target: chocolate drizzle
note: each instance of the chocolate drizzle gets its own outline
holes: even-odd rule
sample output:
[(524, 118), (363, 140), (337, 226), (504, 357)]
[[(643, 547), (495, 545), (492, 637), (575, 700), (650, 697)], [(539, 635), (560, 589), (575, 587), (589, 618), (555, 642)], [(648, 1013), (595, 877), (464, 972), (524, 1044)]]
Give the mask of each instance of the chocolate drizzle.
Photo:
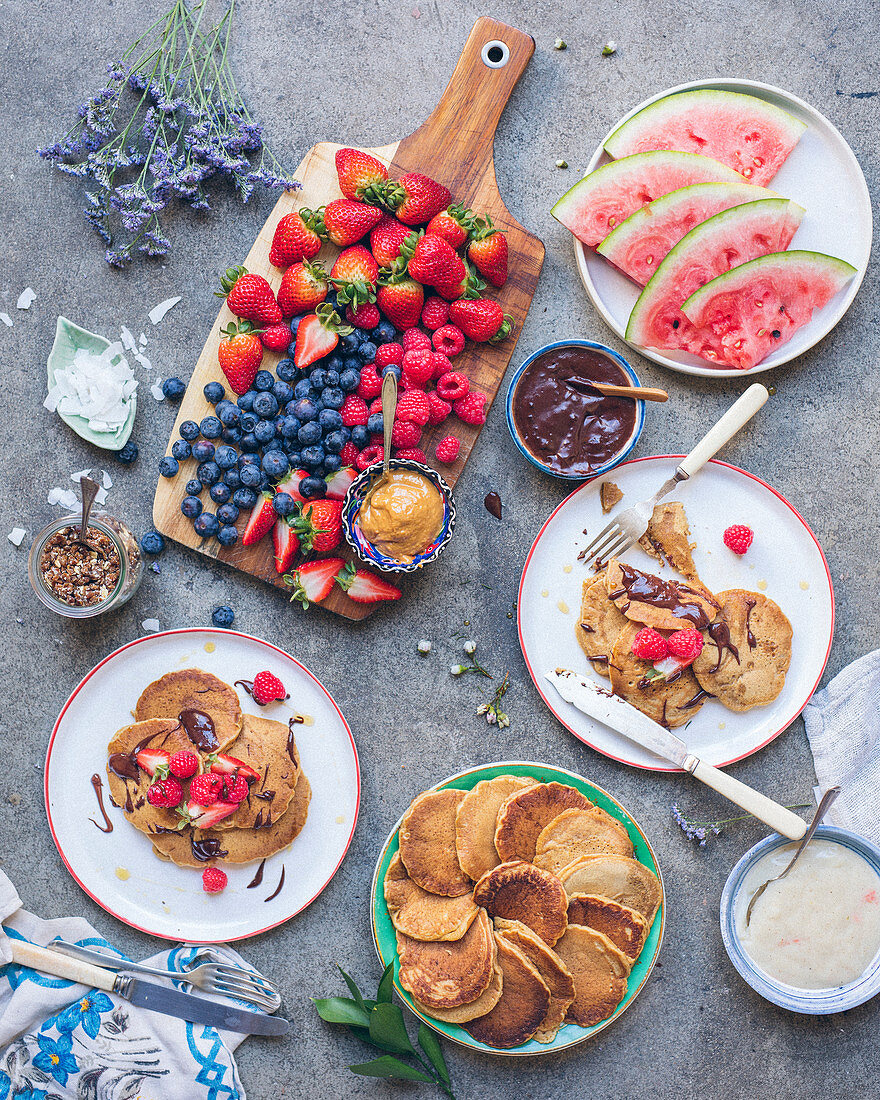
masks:
[(581, 621), (578, 625), (587, 633), (595, 633), (595, 628), (588, 623)]
[(252, 881), (247, 885), (247, 889), (255, 888), (261, 884), (263, 880), (264, 871), (266, 860), (264, 857), (260, 863)]
[(756, 648), (757, 643), (754, 635), (750, 627), (750, 615), (756, 604), (756, 600), (750, 598), (746, 598), (747, 610), (745, 622), (748, 645), (750, 649)]
[(102, 788), (103, 786), (100, 774), (96, 773), (91, 776), (91, 781), (97, 800), (100, 812), (106, 825), (103, 828), (95, 819), (89, 818), (96, 827), (103, 833), (108, 834), (113, 831), (113, 824), (107, 814), (103, 799)]
[(303, 718), (297, 715), (289, 720), (289, 732), (287, 740), (287, 753), (292, 762), (296, 763), (296, 753), (294, 731), (294, 725), (303, 723)]
[(209, 715), (194, 709), (186, 709), (181, 712), (178, 717), (180, 724), (193, 744), (200, 750), (204, 752), (210, 752), (216, 750), (219, 746), (219, 741), (217, 737), (213, 721)]
[[(689, 593), (717, 606), (710, 598), (683, 584), (665, 581), (653, 575), (644, 573), (624, 563), (618, 563), (621, 571), (623, 588), (631, 601), (643, 603), (669, 611), (674, 618), (685, 621), (697, 629), (703, 629), (709, 625), (710, 619), (698, 602), (688, 603), (682, 597), (682, 593)], [(622, 590), (610, 594), (609, 598), (613, 600), (624, 594)]]
[(261, 810), (258, 813), (254, 823), (253, 828), (256, 830), (270, 827), (273, 822), (271, 811), (271, 809)]
[(708, 626), (708, 633), (717, 648), (717, 657), (715, 666), (710, 670), (710, 674), (714, 674), (719, 670), (723, 654), (725, 648), (729, 649), (734, 656), (738, 664), (741, 663), (738, 649), (732, 642), (728, 625), (723, 619)]
[[(264, 706), (267, 705), (256, 698), (253, 691), (254, 685), (253, 681), (243, 680), (234, 680), (234, 684), (241, 687), (246, 693), (253, 698), (255, 703), (260, 706)], [(290, 698), (289, 693), (284, 696), (284, 701)], [(271, 701), (280, 701), (274, 699)]]
[(491, 491), (484, 497), (484, 505), (487, 511), (495, 518), (500, 520), (502, 517), (502, 500), (497, 492)]
[(133, 747), (129, 753), (117, 753), (111, 754), (108, 760), (108, 766), (113, 773), (123, 780), (139, 780), (139, 768), (137, 762), (137, 756), (154, 738), (169, 731), (165, 730), (145, 737)]
[(191, 838), (191, 848), (193, 857), (201, 862), (206, 862), (211, 859), (224, 857), (229, 853), (225, 850), (221, 850), (220, 841), (217, 837), (205, 837), (200, 839)]
[(704, 699), (716, 697), (714, 695), (701, 688), (691, 699), (679, 707), (680, 710), (686, 710), (694, 708)]
[(279, 895), (283, 887), (285, 879), (285, 869), (283, 865), (278, 885), (273, 893), (263, 900), (267, 902), (272, 900)]

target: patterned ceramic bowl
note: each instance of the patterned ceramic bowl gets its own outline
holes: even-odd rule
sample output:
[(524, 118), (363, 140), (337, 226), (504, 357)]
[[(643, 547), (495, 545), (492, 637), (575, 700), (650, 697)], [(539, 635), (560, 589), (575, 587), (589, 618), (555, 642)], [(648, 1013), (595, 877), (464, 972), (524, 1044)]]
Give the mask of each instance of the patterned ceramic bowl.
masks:
[(391, 458), (389, 464), (390, 470), (411, 470), (419, 472), (429, 479), (442, 495), (444, 502), (444, 519), (439, 533), (430, 545), (411, 562), (403, 562), (385, 555), (366, 539), (358, 523), (359, 510), (374, 481), (382, 472), (382, 464), (378, 463), (362, 472), (349, 487), (344, 498), (341, 520), (345, 539), (362, 560), (386, 572), (414, 572), (436, 559), (451, 537), (455, 525), (456, 509), (450, 488), (438, 472), (424, 464), (408, 459)]

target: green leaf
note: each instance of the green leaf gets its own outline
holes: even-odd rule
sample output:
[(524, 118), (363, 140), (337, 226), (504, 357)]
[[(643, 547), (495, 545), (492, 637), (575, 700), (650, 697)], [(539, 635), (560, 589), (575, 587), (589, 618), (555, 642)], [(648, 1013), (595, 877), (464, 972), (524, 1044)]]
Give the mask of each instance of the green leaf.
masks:
[(377, 1002), (382, 1003), (391, 1003), (392, 999), (393, 985), (393, 962), (387, 966), (379, 983), (377, 994)]
[(393, 1053), (397, 1053), (397, 1048), (378, 1041), (372, 1038), (367, 1028), (349, 1025), (349, 1030), (355, 1037), (368, 1044), (381, 1050)]
[(435, 1083), (430, 1076), (392, 1056), (386, 1055), (366, 1063), (348, 1066), (353, 1073), (365, 1076), (389, 1078), (389, 1077), (422, 1082)]
[(337, 967), (342, 975), (354, 1000), (362, 1011), (368, 1011), (361, 993), (355, 981), (337, 964)]
[(434, 1030), (422, 1022), (418, 1034), (418, 1043), (440, 1077), (447, 1085), (451, 1085), (449, 1074), (438, 1037)]
[(390, 1047), (399, 1053), (414, 1053), (414, 1049), (408, 1036), (404, 1022), (401, 1009), (396, 1005), (385, 1003), (380, 1003), (369, 1013), (369, 1029), (371, 1038)]
[(320, 1017), (327, 1022), (369, 1027), (370, 1018), (368, 1013), (349, 998), (337, 997), (320, 999), (313, 998), (313, 1002)]

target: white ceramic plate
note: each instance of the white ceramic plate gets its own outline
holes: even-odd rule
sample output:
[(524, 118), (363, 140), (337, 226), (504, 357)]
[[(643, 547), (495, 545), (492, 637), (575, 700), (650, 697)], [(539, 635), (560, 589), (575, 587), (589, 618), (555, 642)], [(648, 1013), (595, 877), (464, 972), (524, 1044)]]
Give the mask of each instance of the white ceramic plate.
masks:
[[(736, 587), (762, 592), (777, 603), (793, 625), (792, 660), (782, 692), (772, 704), (741, 713), (730, 712), (715, 700), (707, 700), (688, 725), (675, 731), (694, 753), (711, 765), (723, 766), (755, 752), (784, 731), (802, 710), (817, 687), (830, 652), (834, 623), (834, 598), (830, 575), (822, 550), (805, 521), (783, 497), (756, 476), (715, 459), (667, 498), (683, 502), (696, 548), (693, 558), (703, 582), (714, 592)], [(561, 723), (584, 743), (618, 761), (653, 770), (677, 770), (562, 700), (544, 677), (547, 672), (560, 666), (588, 674), (605, 686), (609, 683), (590, 667), (575, 637), (583, 581), (590, 573), (576, 555), (612, 517), (602, 515), (598, 490), (603, 480), (612, 479), (624, 493), (619, 509), (650, 497), (671, 474), (682, 456), (645, 457), (618, 466), (605, 477), (584, 484), (557, 506), (540, 531), (526, 559), (519, 590), (518, 621), (520, 642), (527, 666), (541, 696)], [(723, 530), (734, 523), (744, 523), (754, 531), (754, 541), (747, 554), (738, 558), (722, 544)], [(659, 564), (637, 546), (624, 553), (623, 559), (654, 574)]]
[[(696, 81), (667, 89), (645, 100), (617, 122), (595, 150), (587, 168), (588, 173), (610, 160), (603, 148), (611, 133), (649, 104), (680, 91), (707, 88), (752, 94), (785, 109), (807, 125), (807, 129), (769, 187), (803, 206), (807, 212), (790, 247), (828, 253), (852, 264), (858, 272), (851, 282), (786, 343), (750, 370), (716, 369), (692, 354), (630, 346), (650, 360), (677, 371), (711, 377), (739, 376), (765, 371), (792, 360), (805, 353), (833, 329), (851, 305), (865, 275), (871, 249), (872, 215), (869, 192), (861, 168), (845, 139), (827, 118), (800, 98), (771, 85), (740, 79)], [(623, 339), (628, 319), (639, 293), (638, 286), (573, 237), (578, 270), (591, 302), (618, 337)]]
[[(358, 759), (352, 733), (334, 700), (311, 672), (285, 652), (267, 642), (236, 632), (206, 628), (190, 628), (151, 635), (127, 644), (105, 658), (75, 688), (54, 726), (47, 752), (44, 789), (49, 826), (63, 861), (79, 885), (106, 911), (143, 932), (173, 940), (227, 942), (251, 936), (282, 923), (310, 904), (330, 882), (348, 848), (357, 819), (360, 791)], [(259, 864), (226, 865), (230, 883), (220, 895), (205, 894), (199, 870), (178, 867), (155, 857), (148, 837), (127, 823), (121, 811), (110, 806), (106, 788), (107, 744), (116, 730), (132, 721), (132, 710), (146, 685), (166, 672), (196, 666), (230, 683), (266, 669), (279, 676), (290, 694), (290, 701), (259, 708), (241, 691), (242, 710), (285, 722), (296, 713), (312, 717), (313, 723), (296, 726), (296, 743), (313, 792), (306, 825), (291, 846), (267, 859), (261, 886), (248, 890)], [(103, 834), (88, 819), (101, 820), (89, 777), (101, 775), (113, 832)], [(286, 870), (284, 886), (276, 898), (267, 900), (277, 886), (284, 866)]]

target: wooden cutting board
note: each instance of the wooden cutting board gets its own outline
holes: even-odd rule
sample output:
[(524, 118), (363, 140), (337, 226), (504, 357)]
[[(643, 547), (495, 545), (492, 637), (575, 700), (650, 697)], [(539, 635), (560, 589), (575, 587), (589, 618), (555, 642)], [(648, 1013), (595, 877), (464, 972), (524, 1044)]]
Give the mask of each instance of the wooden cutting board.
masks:
[[(542, 243), (515, 220), (504, 205), (496, 184), (493, 154), (494, 135), (504, 107), (535, 49), (532, 37), (493, 19), (481, 18), (474, 25), (447, 88), (431, 116), (409, 137), (368, 151), (388, 165), (392, 178), (408, 171), (421, 171), (450, 188), (453, 198), (480, 214), (487, 213), (509, 238), (509, 278), (501, 290), (486, 290), (516, 322), (512, 335), (498, 345), (468, 343), (454, 363), (471, 381), (472, 386), (486, 392), (490, 403), (498, 391), (527, 314), (545, 255)], [(179, 510), (186, 482), (194, 473), (195, 463), (187, 461), (175, 479), (159, 479), (153, 511), (155, 528), (175, 541), (286, 590), (285, 584), (275, 571), (271, 535), (256, 546), (222, 548), (215, 539), (201, 540)], [(263, 275), (277, 292), (283, 272), (269, 263), (268, 256), (276, 225), (282, 216), (301, 207), (316, 208), (340, 196), (335, 168), (336, 143), (322, 142), (311, 148), (294, 174), (303, 188), (282, 194), (242, 265), (250, 272)], [(217, 361), (221, 329), (235, 318), (224, 303), (199, 358), (180, 409), (171, 439), (177, 439), (182, 420), (200, 420), (213, 411), (201, 392), (207, 381), (225, 381)], [(461, 450), (455, 465), (438, 467), (451, 487), (455, 484), (481, 430), (452, 418), (426, 431), (421, 444), (431, 462), (436, 442), (451, 432), (461, 440)], [(354, 603), (337, 587), (322, 606), (354, 620), (366, 617), (377, 605)], [(329, 269), (339, 249), (327, 244), (319, 255)], [(281, 356), (266, 351), (262, 365), (271, 371)], [(349, 550), (340, 547), (340, 557), (355, 557)], [(242, 514), (238, 527), (242, 531), (248, 515)]]

